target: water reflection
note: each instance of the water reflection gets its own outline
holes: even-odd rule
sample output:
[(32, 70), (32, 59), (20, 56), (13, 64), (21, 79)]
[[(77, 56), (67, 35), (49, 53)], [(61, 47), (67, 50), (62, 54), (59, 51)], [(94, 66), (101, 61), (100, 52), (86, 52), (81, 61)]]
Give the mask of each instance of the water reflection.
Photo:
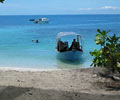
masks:
[(83, 57), (81, 55), (80, 59), (79, 59), (75, 61), (66, 60), (59, 57), (59, 54), (57, 54), (56, 57), (56, 67), (61, 69), (62, 68), (80, 68), (85, 66), (83, 65), (84, 63), (85, 62)]

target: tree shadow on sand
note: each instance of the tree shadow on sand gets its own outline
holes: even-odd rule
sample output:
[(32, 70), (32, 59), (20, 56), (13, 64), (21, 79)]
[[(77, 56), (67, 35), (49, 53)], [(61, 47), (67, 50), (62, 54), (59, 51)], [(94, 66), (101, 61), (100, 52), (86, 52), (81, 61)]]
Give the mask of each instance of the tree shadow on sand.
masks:
[(107, 91), (120, 91), (120, 82), (112, 81), (108, 81), (110, 82), (103, 81), (105, 82), (98, 82), (94, 83), (98, 86), (97, 87), (105, 89)]
[[(100, 75), (100, 77), (105, 79), (104, 82), (96, 82), (95, 84), (101, 88), (101, 87), (106, 89), (106, 91), (120, 91), (120, 79), (119, 81), (120, 75), (118, 73), (114, 73), (109, 69), (105, 69), (101, 70), (98, 74), (99, 77)], [(118, 79), (118, 80), (114, 78), (115, 77), (119, 78)]]
[(29, 88), (25, 87), (25, 88), (20, 87), (8, 86), (0, 86), (0, 100), (101, 100), (102, 97), (102, 100), (119, 100), (120, 96), (120, 95), (107, 95), (99, 94), (83, 93), (82, 91), (82, 93), (64, 91), (58, 90), (60, 91), (56, 90), (48, 89), (43, 90), (45, 89), (35, 88)]
[(24, 93), (29, 91), (29, 88), (23, 88), (11, 86), (5, 87), (7, 86), (0, 86), (0, 100), (16, 100), (14, 99), (18, 97), (23, 94), (24, 94)]

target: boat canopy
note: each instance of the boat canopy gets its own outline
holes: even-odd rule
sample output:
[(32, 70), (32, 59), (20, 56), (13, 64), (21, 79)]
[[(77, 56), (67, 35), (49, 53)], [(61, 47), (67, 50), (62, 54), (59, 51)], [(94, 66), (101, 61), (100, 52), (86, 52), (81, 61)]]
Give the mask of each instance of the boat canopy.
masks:
[(39, 21), (48, 21), (48, 18), (40, 18)]
[(57, 36), (57, 40), (60, 40), (61, 37), (69, 35), (75, 35), (81, 37), (81, 35), (77, 33), (73, 32), (60, 32)]

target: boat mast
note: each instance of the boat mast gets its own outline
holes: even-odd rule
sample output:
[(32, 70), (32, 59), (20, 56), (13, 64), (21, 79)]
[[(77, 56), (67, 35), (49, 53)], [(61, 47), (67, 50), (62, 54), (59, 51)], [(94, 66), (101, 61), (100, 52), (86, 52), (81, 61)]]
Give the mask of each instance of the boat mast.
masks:
[(79, 35), (77, 35), (77, 42), (79, 42)]

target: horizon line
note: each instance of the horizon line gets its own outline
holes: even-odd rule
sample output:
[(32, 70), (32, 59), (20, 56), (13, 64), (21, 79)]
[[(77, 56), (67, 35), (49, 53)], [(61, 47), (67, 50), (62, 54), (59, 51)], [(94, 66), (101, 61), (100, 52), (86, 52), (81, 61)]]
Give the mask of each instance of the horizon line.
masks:
[(10, 14), (12, 15), (8, 14), (9, 15), (6, 14), (4, 15), (0, 15), (1, 16), (31, 16), (29, 15), (38, 16), (45, 16), (52, 15), (50, 16), (55, 15), (120, 15), (120, 14)]

